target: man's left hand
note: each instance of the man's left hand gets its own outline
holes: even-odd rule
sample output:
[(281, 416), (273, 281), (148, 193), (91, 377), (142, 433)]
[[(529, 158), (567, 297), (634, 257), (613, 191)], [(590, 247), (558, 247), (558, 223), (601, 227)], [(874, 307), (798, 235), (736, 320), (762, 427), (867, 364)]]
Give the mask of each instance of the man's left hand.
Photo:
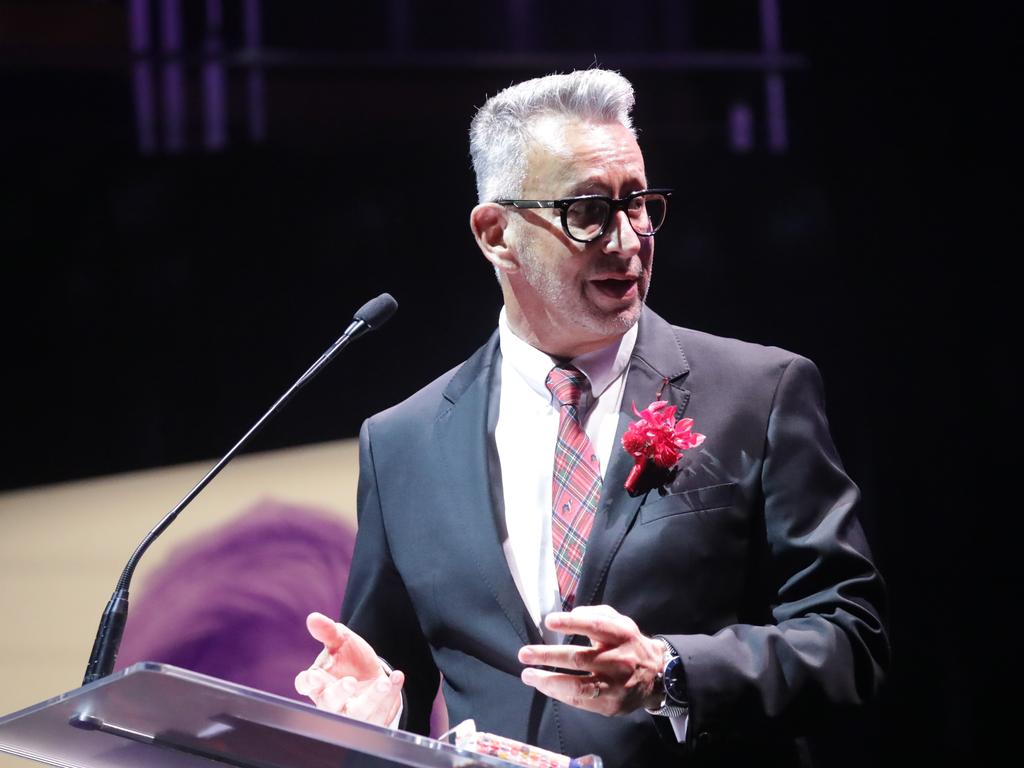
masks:
[(644, 636), (632, 619), (619, 613), (609, 606), (578, 606), (569, 613), (561, 612), (549, 614), (545, 623), (549, 629), (568, 635), (578, 634), (588, 637), (591, 643), (590, 647), (574, 645), (528, 645), (520, 649), (518, 657), (523, 664), (553, 667), (587, 673), (582, 675), (561, 673), (527, 667), (521, 674), (522, 681), (550, 697), (575, 707), (609, 716), (625, 714), (643, 706), (654, 708), (661, 704), (661, 692), (654, 690), (657, 677), (662, 671), (665, 647), (660, 641)]

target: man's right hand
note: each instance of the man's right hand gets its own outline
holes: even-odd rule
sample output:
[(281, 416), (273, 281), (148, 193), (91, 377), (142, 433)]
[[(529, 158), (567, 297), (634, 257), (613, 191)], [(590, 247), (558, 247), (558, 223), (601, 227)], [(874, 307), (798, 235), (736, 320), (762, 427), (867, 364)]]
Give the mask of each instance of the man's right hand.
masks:
[(387, 673), (373, 649), (364, 639), (344, 626), (319, 613), (312, 613), (307, 618), (308, 632), (325, 647), (310, 668), (299, 673), (295, 681), (296, 690), (301, 694), (308, 696), (318, 708), (378, 725), (390, 726), (399, 714), (404, 674), (397, 670)]

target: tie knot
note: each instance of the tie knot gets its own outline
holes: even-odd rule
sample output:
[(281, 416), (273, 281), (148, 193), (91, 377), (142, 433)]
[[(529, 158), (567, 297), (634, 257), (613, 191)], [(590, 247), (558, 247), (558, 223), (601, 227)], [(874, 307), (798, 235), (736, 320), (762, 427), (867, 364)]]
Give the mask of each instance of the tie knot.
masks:
[(564, 406), (578, 407), (584, 387), (589, 384), (585, 374), (572, 365), (554, 367), (549, 373), (545, 382), (548, 389), (559, 403)]

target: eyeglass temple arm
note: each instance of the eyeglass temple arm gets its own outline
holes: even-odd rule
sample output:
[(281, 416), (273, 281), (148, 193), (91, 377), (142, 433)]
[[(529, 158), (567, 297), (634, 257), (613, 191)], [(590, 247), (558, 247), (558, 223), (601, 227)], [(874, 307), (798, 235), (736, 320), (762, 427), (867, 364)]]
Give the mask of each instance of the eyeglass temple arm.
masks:
[(557, 205), (557, 201), (535, 200), (498, 200), (497, 203), (503, 205), (510, 205), (517, 208), (555, 208)]

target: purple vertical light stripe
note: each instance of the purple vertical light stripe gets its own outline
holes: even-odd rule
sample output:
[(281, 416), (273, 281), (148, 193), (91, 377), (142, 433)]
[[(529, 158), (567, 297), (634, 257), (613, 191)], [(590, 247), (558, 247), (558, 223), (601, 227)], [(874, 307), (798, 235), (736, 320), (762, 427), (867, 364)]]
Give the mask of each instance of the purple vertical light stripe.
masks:
[(224, 65), (222, 59), (213, 59), (206, 62), (203, 69), (204, 123), (204, 146), (209, 150), (214, 151), (224, 148), (227, 142), (227, 134), (226, 95), (227, 85)]
[(781, 35), (778, 4), (777, 0), (760, 0), (760, 11), (762, 35), (762, 47), (764, 52), (770, 54), (777, 54), (781, 48)]
[(180, 52), (182, 41), (182, 10), (180, 0), (161, 0), (161, 43), (164, 53), (171, 54)]
[(772, 72), (767, 75), (765, 84), (768, 124), (768, 140), (769, 148), (772, 153), (781, 154), (786, 152), (788, 148), (788, 131), (786, 111), (785, 86), (783, 75), (779, 72)]
[(750, 105), (744, 102), (735, 102), (730, 106), (728, 115), (730, 146), (735, 153), (749, 153), (754, 147), (754, 119)]
[(783, 154), (788, 148), (788, 131), (786, 111), (785, 86), (783, 74), (777, 68), (776, 59), (781, 49), (781, 24), (778, 0), (760, 0), (760, 13), (762, 37), (762, 50), (768, 63), (765, 73), (765, 99), (767, 122), (767, 136), (769, 151), (775, 154)]
[(203, 71), (203, 139), (206, 149), (212, 151), (221, 149), (227, 144), (227, 83), (223, 53), (222, 29), (223, 13), (221, 0), (206, 0), (206, 30)]
[(185, 147), (186, 105), (186, 88), (183, 64), (180, 57), (182, 42), (182, 10), (180, 0), (161, 0), (161, 45), (164, 56), (162, 77), (163, 101), (164, 149), (171, 153), (183, 151)]
[(131, 0), (128, 9), (128, 29), (130, 48), (134, 56), (132, 64), (132, 87), (135, 115), (137, 142), (139, 153), (146, 155), (154, 153), (157, 147), (156, 102), (153, 67), (151, 59), (152, 35), (151, 0)]
[(151, 0), (131, 0), (128, 11), (129, 15), (129, 29), (130, 47), (133, 53), (141, 55), (149, 52), (151, 45)]
[(250, 67), (247, 79), (248, 113), (248, 130), (250, 140), (254, 143), (260, 143), (265, 140), (267, 131), (266, 120), (265, 91), (264, 77), (259, 60), (262, 34), (261, 4), (260, 0), (245, 0), (243, 11), (244, 42)]
[(262, 36), (262, 27), (261, 4), (260, 0), (244, 0), (243, 20), (244, 32), (244, 36), (246, 48), (254, 52), (260, 48)]
[(222, 30), (223, 20), (223, 9), (221, 0), (207, 0), (206, 7), (206, 23), (208, 32), (215, 31), (217, 35), (218, 39)]

